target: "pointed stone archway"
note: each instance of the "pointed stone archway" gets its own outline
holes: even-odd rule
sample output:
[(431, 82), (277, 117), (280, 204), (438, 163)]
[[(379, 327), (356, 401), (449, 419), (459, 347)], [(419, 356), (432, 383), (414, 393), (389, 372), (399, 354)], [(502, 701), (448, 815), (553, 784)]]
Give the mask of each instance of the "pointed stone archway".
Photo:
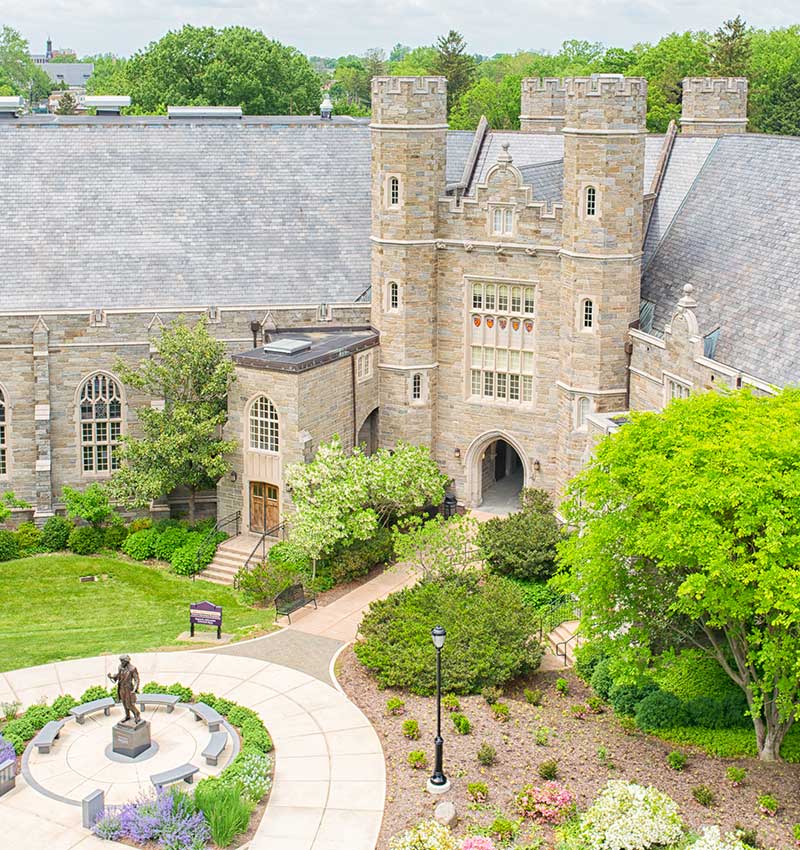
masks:
[(532, 479), (529, 461), (522, 447), (515, 438), (503, 431), (493, 431), (484, 434), (474, 440), (467, 451), (465, 464), (467, 485), (466, 505), (473, 508), (484, 507), (495, 513), (510, 513), (517, 509), (519, 492), (524, 487), (529, 486)]

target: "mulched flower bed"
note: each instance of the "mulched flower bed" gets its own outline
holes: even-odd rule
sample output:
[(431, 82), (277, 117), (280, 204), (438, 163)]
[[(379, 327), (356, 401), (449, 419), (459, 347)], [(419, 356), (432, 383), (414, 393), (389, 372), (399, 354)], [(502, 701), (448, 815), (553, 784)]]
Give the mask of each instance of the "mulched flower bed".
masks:
[[(711, 757), (691, 748), (681, 748), (636, 731), (627, 732), (609, 710), (577, 720), (571, 715), (571, 706), (585, 702), (593, 693), (573, 673), (538, 673), (507, 692), (502, 701), (510, 707), (508, 722), (498, 722), (483, 697), (460, 697), (461, 712), (472, 722), (471, 734), (458, 735), (446, 711), (443, 717), (445, 771), (453, 786), (446, 798), (455, 802), (460, 819), (456, 832), (462, 835), (471, 821), (486, 827), (499, 813), (516, 819), (514, 796), (527, 783), (541, 784), (537, 769), (542, 762), (553, 759), (558, 763), (558, 780), (576, 793), (578, 807), (585, 810), (608, 779), (623, 779), (660, 788), (679, 804), (684, 821), (691, 827), (718, 823), (724, 832), (739, 826), (757, 830), (761, 847), (793, 848), (792, 825), (800, 821), (800, 765), (762, 763), (750, 758), (726, 759)], [(431, 771), (435, 730), (435, 700), (388, 689), (381, 692), (348, 647), (338, 661), (337, 676), (346, 693), (368, 716), (382, 741), (387, 765), (387, 802), (378, 848), (387, 848), (390, 837), (431, 814), (437, 801), (425, 792), (425, 783)], [(757, 796), (771, 792), (781, 804), (776, 817), (758, 814)], [(481, 781), (488, 785), (488, 802), (477, 806), (467, 796), (467, 783)], [(707, 809), (692, 799), (692, 788), (707, 784), (715, 794), (717, 804)], [(484, 740), (496, 749), (497, 761), (491, 768), (480, 766), (475, 755)], [(685, 771), (678, 773), (667, 766), (667, 754), (679, 748), (689, 756)], [(734, 788), (724, 774), (730, 765), (745, 767), (748, 775), (742, 787)], [(420, 771), (409, 767), (408, 753), (422, 748), (428, 755), (429, 767)], [(417, 719), (421, 734), (419, 740), (407, 740), (400, 729), (406, 719)], [(405, 701), (405, 714), (387, 717), (386, 700), (394, 695)], [(542, 706), (530, 705), (524, 700), (523, 688), (543, 690)], [(550, 729), (547, 746), (536, 745), (533, 737), (536, 729)], [(563, 674), (569, 681), (570, 694), (561, 697), (554, 683)], [(542, 827), (542, 836), (551, 844), (553, 828)]]

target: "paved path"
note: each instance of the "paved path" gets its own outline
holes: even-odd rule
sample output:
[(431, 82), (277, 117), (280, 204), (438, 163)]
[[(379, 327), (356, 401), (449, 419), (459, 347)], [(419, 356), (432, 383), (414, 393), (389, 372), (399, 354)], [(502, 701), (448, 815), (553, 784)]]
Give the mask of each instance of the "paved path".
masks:
[[(197, 692), (210, 691), (250, 707), (262, 717), (275, 743), (275, 784), (263, 819), (250, 845), (251, 850), (334, 850), (342, 847), (345, 836), (348, 850), (373, 850), (380, 830), (385, 798), (385, 769), (381, 743), (366, 717), (341, 692), (301, 672), (260, 659), (205, 652), (180, 652), (172, 653), (138, 653), (132, 657), (144, 681), (180, 682)], [(36, 850), (124, 850), (121, 844), (98, 841), (81, 829), (79, 808), (50, 800), (28, 786), (23, 777), (18, 777), (16, 789), (0, 798), (1, 845)], [(115, 656), (101, 656), (0, 673), (0, 701), (20, 700), (24, 707), (45, 698), (51, 702), (59, 693), (81, 694), (89, 685), (105, 683), (106, 673), (116, 669), (118, 662)]]

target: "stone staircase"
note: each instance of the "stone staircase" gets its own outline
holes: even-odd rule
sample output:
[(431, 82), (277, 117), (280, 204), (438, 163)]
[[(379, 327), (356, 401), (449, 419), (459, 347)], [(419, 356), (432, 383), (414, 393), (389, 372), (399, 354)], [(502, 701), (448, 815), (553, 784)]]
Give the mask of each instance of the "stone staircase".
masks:
[[(236, 574), (245, 563), (260, 539), (259, 535), (245, 532), (229, 539), (220, 544), (211, 563), (203, 570), (197, 574), (197, 578), (216, 583), (232, 586)], [(267, 551), (278, 539), (266, 539), (266, 547)]]
[[(574, 651), (582, 643), (582, 639), (578, 637), (571, 640), (577, 631), (579, 624), (579, 620), (569, 620), (563, 622), (547, 635), (545, 646), (546, 647), (540, 670), (545, 671), (560, 670), (574, 665)], [(566, 646), (566, 655), (556, 655), (558, 644), (564, 641), (571, 641)], [(564, 649), (562, 645), (561, 649), (562, 653)]]

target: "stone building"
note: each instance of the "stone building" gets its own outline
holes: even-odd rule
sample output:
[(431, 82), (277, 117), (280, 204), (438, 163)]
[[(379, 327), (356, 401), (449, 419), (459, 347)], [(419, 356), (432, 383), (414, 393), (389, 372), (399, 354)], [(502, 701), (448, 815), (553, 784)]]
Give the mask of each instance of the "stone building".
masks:
[[(292, 508), (284, 483), (288, 464), (310, 459), (320, 443), (338, 434), (346, 446), (390, 447), (402, 440), (429, 445), (462, 505), (508, 506), (522, 485), (543, 486), (557, 495), (584, 461), (596, 435), (617, 428), (629, 409), (659, 409), (671, 398), (716, 387), (751, 385), (762, 393), (797, 380), (800, 337), (795, 276), (800, 253), (795, 199), (800, 188), (800, 139), (746, 134), (746, 80), (684, 80), (682, 127), (658, 136), (645, 131), (646, 81), (603, 74), (589, 78), (523, 81), (521, 131), (449, 131), (446, 124), (446, 82), (442, 77), (374, 79), (372, 120), (240, 116), (208, 109), (164, 117), (11, 117), (0, 121), (0, 268), (0, 486), (34, 503), (38, 521), (59, 508), (61, 487), (108, 477), (114, 468), (114, 443), (123, 433), (136, 433), (136, 407), (160, 401), (135, 397), (115, 377), (115, 362), (150, 356), (152, 336), (176, 316), (207, 316), (214, 333), (227, 342), (237, 368), (225, 434), (240, 443), (216, 496), (219, 517), (241, 511), (244, 528), (263, 532), (282, 522)], [(73, 165), (57, 212), (36, 203), (55, 177), (36, 164), (67, 152)], [(84, 241), (78, 251), (62, 248), (75, 230), (78, 221)]]

